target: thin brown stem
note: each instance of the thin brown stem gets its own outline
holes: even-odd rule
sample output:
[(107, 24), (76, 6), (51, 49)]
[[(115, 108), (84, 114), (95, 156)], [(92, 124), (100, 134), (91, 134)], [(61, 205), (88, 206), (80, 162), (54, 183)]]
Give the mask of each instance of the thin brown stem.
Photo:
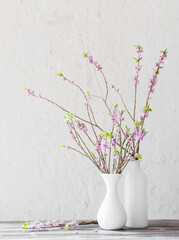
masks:
[(126, 111), (132, 120), (133, 122), (134, 120), (127, 107), (124, 101), (122, 96), (118, 90), (113, 86), (115, 85), (112, 85), (112, 89), (113, 87), (117, 93), (120, 97)]
[(108, 92), (108, 84), (105, 76), (102, 70), (100, 70), (101, 73), (105, 82), (106, 88), (105, 102), (106, 100), (107, 102)]
[(67, 147), (70, 149), (79, 153), (84, 156), (88, 158), (88, 156), (80, 151), (74, 148), (70, 147)]

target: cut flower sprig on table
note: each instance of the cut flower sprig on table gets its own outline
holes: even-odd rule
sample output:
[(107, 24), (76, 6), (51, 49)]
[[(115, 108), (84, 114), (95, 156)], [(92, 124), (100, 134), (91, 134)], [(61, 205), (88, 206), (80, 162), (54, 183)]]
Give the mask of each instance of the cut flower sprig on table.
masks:
[[(151, 111), (150, 105), (151, 95), (154, 93), (160, 71), (163, 67), (164, 61), (167, 56), (167, 49), (161, 52), (160, 56), (154, 67), (152, 76), (149, 82), (146, 101), (143, 108), (143, 111), (137, 119), (136, 112), (138, 87), (140, 83), (139, 74), (142, 68), (141, 62), (142, 60), (143, 48), (139, 44), (135, 46), (137, 55), (134, 59), (136, 64), (135, 69), (135, 74), (132, 80), (134, 88), (134, 99), (133, 112), (130, 112), (119, 89), (113, 85), (111, 86), (119, 97), (123, 105), (122, 109), (118, 104), (114, 104), (113, 108), (110, 107), (108, 103), (109, 94), (109, 85), (101, 66), (89, 53), (85, 53), (84, 56), (96, 69), (102, 76), (104, 82), (105, 90), (104, 96), (93, 95), (90, 91), (85, 92), (80, 85), (73, 80), (68, 79), (62, 72), (57, 74), (63, 81), (67, 82), (80, 91), (84, 98), (85, 105), (87, 116), (87, 118), (83, 118), (79, 115), (75, 114), (49, 99), (45, 97), (41, 94), (37, 94), (32, 90), (28, 88), (25, 88), (29, 96), (37, 97), (45, 100), (55, 105), (66, 113), (65, 119), (69, 132), (69, 134), (78, 147), (77, 149), (69, 145), (61, 144), (66, 150), (72, 150), (77, 152), (86, 158), (87, 158), (103, 173), (111, 173), (120, 174), (126, 167), (129, 161), (134, 161), (139, 160), (142, 158), (139, 151), (140, 147), (140, 143), (146, 135), (147, 133), (144, 127), (145, 120), (149, 115)], [(106, 110), (110, 116), (111, 129), (107, 130), (98, 124), (94, 113), (92, 101), (93, 98), (96, 98), (100, 101), (102, 101)], [(126, 117), (130, 117), (132, 128), (127, 126), (125, 122)]]

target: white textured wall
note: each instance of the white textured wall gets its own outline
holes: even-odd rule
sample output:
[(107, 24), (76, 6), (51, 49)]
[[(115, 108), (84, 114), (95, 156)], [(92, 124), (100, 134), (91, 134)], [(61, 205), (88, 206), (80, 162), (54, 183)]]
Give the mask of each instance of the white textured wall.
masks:
[[(71, 139), (67, 134), (62, 112), (46, 102), (30, 97), (23, 91), (23, 87), (29, 87), (49, 97), (74, 112), (84, 116), (84, 106), (79, 101), (79, 92), (67, 84), (59, 81), (55, 73), (61, 70), (70, 78), (80, 83), (86, 91), (90, 89), (94, 93), (104, 94), (102, 78), (82, 56), (83, 51), (90, 51), (101, 64), (110, 83), (114, 83), (119, 86), (128, 106), (132, 109), (133, 92), (132, 79), (134, 68), (133, 56), (135, 56), (134, 44), (139, 43), (144, 47), (144, 56), (138, 110), (141, 110), (147, 89), (147, 85), (160, 50), (168, 47), (168, 56), (165, 66), (160, 75), (156, 93), (153, 97), (151, 106), (153, 110), (146, 126), (149, 133), (142, 145), (143, 165), (148, 176), (149, 184), (149, 218), (179, 218), (179, 184), (178, 180), (179, 168), (179, 133), (178, 120), (179, 114), (178, 107), (179, 69), (177, 63), (179, 55), (179, 0), (58, 0), (0, 0), (0, 135), (0, 220), (45, 219), (94, 219), (98, 208), (104, 195), (104, 187), (98, 171), (85, 159), (75, 153), (67, 152), (58, 146), (62, 143), (71, 143)], [(96, 110), (103, 124), (106, 120), (99, 112), (101, 105), (97, 105)], [(110, 94), (113, 103), (120, 102), (111, 89)]]

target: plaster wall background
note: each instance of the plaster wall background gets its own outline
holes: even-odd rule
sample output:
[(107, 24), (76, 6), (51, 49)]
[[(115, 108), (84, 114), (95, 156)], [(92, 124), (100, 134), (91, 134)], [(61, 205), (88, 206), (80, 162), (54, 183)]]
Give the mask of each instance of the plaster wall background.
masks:
[[(142, 144), (141, 152), (143, 157), (142, 166), (148, 175), (149, 187), (149, 218), (179, 218), (179, 183), (178, 179), (179, 169), (178, 149), (179, 135), (178, 120), (179, 116), (178, 105), (179, 72), (178, 68), (179, 46), (179, 0), (173, 0), (47, 0), (0, 0), (0, 134), (0, 220), (53, 219), (95, 219), (97, 211), (104, 196), (105, 189), (100, 175), (93, 165), (78, 154), (60, 148), (61, 143), (73, 145), (72, 141), (67, 133), (67, 129), (63, 120), (64, 113), (47, 102), (27, 96), (23, 88), (28, 87), (55, 101), (73, 112), (85, 117), (84, 105), (79, 91), (57, 77), (56, 73), (61, 71), (71, 79), (81, 84), (85, 91), (89, 90), (95, 94), (104, 94), (104, 84), (101, 76), (83, 57), (83, 52), (89, 51), (102, 66), (110, 85), (114, 84), (119, 87), (129, 108), (132, 109), (133, 93), (132, 80), (135, 65), (133, 59), (135, 53), (134, 44), (140, 43), (144, 49), (143, 67), (140, 78), (141, 83), (138, 98), (138, 114), (142, 110), (152, 69), (159, 56), (161, 50), (167, 47), (169, 54), (164, 68), (161, 72), (151, 106), (153, 110), (149, 119), (146, 123), (146, 128), (149, 132)], [(105, 109), (93, 99), (97, 116), (101, 123), (106, 123), (107, 118), (102, 116)], [(110, 107), (117, 102), (122, 106), (120, 101), (111, 88), (110, 93), (111, 100)], [(122, 180), (119, 188), (121, 200), (123, 199)]]

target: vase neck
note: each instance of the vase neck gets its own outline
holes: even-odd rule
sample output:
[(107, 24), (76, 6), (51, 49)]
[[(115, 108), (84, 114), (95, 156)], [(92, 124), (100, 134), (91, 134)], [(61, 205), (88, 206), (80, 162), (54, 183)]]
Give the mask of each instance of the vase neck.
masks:
[(101, 174), (102, 177), (105, 183), (106, 187), (108, 193), (115, 193), (117, 192), (117, 188), (119, 180), (121, 176), (120, 174)]
[(132, 169), (140, 169), (140, 160), (136, 160), (133, 162), (131, 162)]

